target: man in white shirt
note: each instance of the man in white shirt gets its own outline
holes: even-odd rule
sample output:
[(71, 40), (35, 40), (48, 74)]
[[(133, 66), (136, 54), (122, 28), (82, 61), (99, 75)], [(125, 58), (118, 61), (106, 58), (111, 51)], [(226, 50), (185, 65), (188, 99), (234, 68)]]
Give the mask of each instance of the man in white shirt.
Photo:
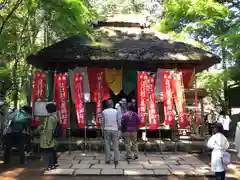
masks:
[(113, 108), (113, 104), (112, 100), (108, 100), (107, 105), (107, 109), (105, 109), (102, 113), (102, 118), (101, 125), (104, 135), (104, 144), (105, 156), (106, 164), (110, 164), (111, 153), (110, 148), (112, 142), (114, 153), (114, 164), (118, 164), (120, 154), (119, 149), (119, 143), (118, 136), (120, 124), (120, 118), (118, 118), (118, 114), (116, 109)]
[(218, 121), (220, 123), (221, 123), (224, 129), (224, 133), (225, 137), (228, 137), (229, 135), (229, 128), (231, 121), (230, 117), (223, 111), (221, 111), (220, 114)]

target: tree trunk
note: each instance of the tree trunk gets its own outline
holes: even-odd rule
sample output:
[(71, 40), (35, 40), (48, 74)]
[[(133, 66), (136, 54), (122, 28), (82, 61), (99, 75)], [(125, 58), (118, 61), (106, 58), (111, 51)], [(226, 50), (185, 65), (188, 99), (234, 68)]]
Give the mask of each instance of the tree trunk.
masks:
[(15, 59), (15, 60), (12, 71), (13, 83), (14, 90), (13, 93), (14, 91), (13, 96), (14, 108), (18, 108), (19, 92), (18, 78), (17, 76), (18, 60)]
[[(223, 110), (230, 115), (231, 115), (231, 109), (229, 109), (229, 103), (228, 88), (228, 83), (227, 79), (224, 78), (224, 82), (223, 86), (224, 94), (225, 106)], [(225, 71), (227, 69), (226, 62), (226, 57), (227, 59), (226, 52), (226, 48), (224, 42), (224, 40), (222, 40), (221, 45), (222, 62), (222, 69)]]

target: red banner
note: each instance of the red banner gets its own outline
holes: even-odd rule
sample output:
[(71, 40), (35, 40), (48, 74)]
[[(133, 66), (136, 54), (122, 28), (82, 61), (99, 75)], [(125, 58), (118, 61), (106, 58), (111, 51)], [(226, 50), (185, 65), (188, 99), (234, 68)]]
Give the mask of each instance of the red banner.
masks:
[(98, 74), (97, 72), (97, 83), (96, 81), (97, 89), (97, 95), (96, 99), (97, 97), (96, 106), (96, 128), (100, 128), (100, 124), (102, 117), (102, 108), (103, 92), (103, 86), (104, 76), (103, 72), (99, 72)]
[[(33, 84), (32, 101), (32, 106), (34, 110), (35, 102), (38, 101), (43, 101), (45, 97), (46, 82), (47, 76), (46, 72), (42, 72), (36, 71), (38, 72), (35, 72)], [(38, 117), (34, 117), (33, 115), (31, 123), (32, 126), (36, 126), (40, 125), (40, 121)]]
[(84, 128), (85, 123), (84, 122), (84, 88), (83, 75), (81, 73), (77, 73), (75, 74), (74, 75), (74, 95), (75, 105), (77, 117), (78, 124), (79, 128)]
[(56, 93), (55, 95), (57, 108), (59, 113), (59, 117), (61, 126), (61, 128), (66, 129), (68, 128), (68, 98), (67, 81), (67, 75), (65, 74), (56, 74), (56, 85), (55, 87)]
[(145, 127), (146, 125), (146, 114), (147, 106), (147, 102), (148, 96), (147, 98), (148, 93), (147, 89), (148, 83), (148, 76), (146, 72), (138, 72), (138, 90), (138, 112), (140, 119), (140, 123), (139, 127)]
[(153, 130), (157, 129), (158, 127), (158, 116), (156, 104), (156, 96), (154, 82), (154, 78), (155, 77), (151, 76), (149, 78), (149, 106), (148, 104), (149, 109), (148, 113), (149, 117), (149, 128)]
[(163, 87), (163, 97), (164, 107), (165, 119), (164, 123), (167, 125), (173, 125), (174, 119), (174, 115), (173, 98), (172, 89), (171, 85), (172, 79), (172, 74), (170, 72), (164, 71), (166, 72), (162, 72), (163, 82), (162, 89)]
[(104, 100), (108, 100), (110, 98), (109, 89), (107, 84), (105, 80), (105, 69), (101, 68), (88, 68), (88, 76), (90, 89), (91, 95), (91, 101), (93, 102), (97, 102), (98, 91), (97, 89), (96, 82), (98, 81), (97, 78), (99, 73), (102, 73), (103, 78), (102, 83), (102, 99)]
[(176, 105), (176, 109), (178, 113), (178, 117), (179, 125), (180, 128), (186, 128), (187, 124), (186, 119), (185, 106), (184, 108), (185, 100), (184, 88), (182, 74), (181, 72), (178, 72), (173, 74), (172, 83), (172, 89), (174, 92), (174, 100)]

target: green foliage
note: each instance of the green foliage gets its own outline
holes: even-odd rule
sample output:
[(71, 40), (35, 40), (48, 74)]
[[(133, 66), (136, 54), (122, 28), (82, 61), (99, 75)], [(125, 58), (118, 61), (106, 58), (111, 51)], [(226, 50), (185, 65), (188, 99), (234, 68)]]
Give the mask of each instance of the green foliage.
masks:
[[(237, 63), (236, 59), (239, 59), (240, 31), (240, 3), (227, 2), (225, 5), (223, 2), (211, 0), (168, 0), (163, 3), (164, 9), (163, 17), (156, 28), (161, 32), (169, 34), (179, 39), (181, 39), (217, 54), (222, 57), (223, 61), (222, 65), (223, 69), (230, 65), (234, 65)], [(212, 103), (219, 109), (227, 108), (227, 98), (223, 96), (226, 94), (226, 86), (228, 81), (240, 81), (240, 70), (239, 66), (232, 67), (227, 70), (224, 70), (220, 72), (206, 72), (199, 74), (198, 78), (200, 82), (200, 87), (204, 88), (209, 92)]]
[(1, 70), (0, 73), (0, 77), (6, 80), (6, 76), (10, 83), (11, 87), (3, 88), (4, 94), (8, 91), (9, 99), (14, 101), (14, 105), (15, 107), (19, 105), (20, 99), (26, 99), (20, 102), (29, 102), (29, 96), (31, 88), (31, 82), (33, 74), (33, 68), (28, 65), (25, 60), (28, 55), (34, 53), (40, 49), (62, 39), (76, 34), (87, 35), (91, 36), (91, 29), (88, 25), (91, 20), (95, 15), (85, 3), (81, 0), (63, 0), (59, 1), (51, 0), (13, 0), (9, 1), (5, 1), (1, 4), (0, 15), (0, 64), (3, 69), (7, 67), (7, 73)]
[(223, 109), (227, 109), (228, 107), (228, 105), (224, 97), (224, 82), (227, 78), (228, 80), (228, 73), (216, 72), (206, 72), (202, 73), (197, 74), (198, 84), (199, 87), (203, 87), (206, 89), (209, 94), (208, 98), (207, 99), (208, 102), (206, 103), (213, 105), (216, 110), (220, 111)]

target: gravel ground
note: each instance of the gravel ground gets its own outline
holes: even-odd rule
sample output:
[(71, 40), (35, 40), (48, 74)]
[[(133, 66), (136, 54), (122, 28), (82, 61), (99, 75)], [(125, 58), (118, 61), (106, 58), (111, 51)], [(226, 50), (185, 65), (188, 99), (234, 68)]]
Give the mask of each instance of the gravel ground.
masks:
[[(163, 177), (143, 177), (135, 176), (131, 177), (123, 176), (110, 176), (106, 177), (100, 176), (93, 177), (93, 176), (84, 177), (64, 176), (59, 177), (55, 176), (44, 176), (42, 175), (43, 169), (47, 163), (48, 162), (42, 161), (41, 162), (38, 155), (38, 158), (30, 159), (29, 159), (27, 164), (23, 166), (18, 165), (19, 159), (18, 157), (13, 157), (10, 164), (6, 165), (2, 164), (2, 161), (0, 161), (0, 179), (3, 180), (24, 180), (28, 179), (33, 180), (73, 180), (71, 179), (78, 180), (110, 180), (110, 179), (117, 180), (170, 180), (208, 180), (213, 180), (216, 178), (198, 177), (177, 177), (173, 176)], [(210, 153), (205, 153), (207, 154), (193, 154), (198, 158), (206, 163), (209, 163), (210, 157)], [(240, 162), (237, 158), (236, 155), (232, 153), (232, 158), (234, 163), (240, 164)], [(227, 178), (227, 180), (240, 179), (240, 178)]]

